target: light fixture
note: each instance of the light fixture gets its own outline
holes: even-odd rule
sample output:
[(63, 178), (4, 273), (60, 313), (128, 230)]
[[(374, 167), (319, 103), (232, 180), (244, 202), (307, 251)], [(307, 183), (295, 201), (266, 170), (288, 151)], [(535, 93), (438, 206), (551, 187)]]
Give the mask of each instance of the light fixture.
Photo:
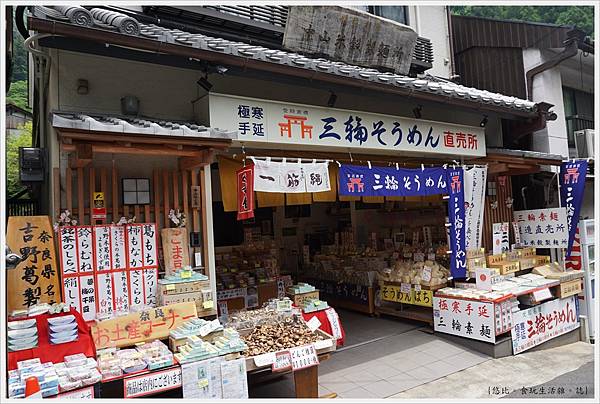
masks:
[(208, 80), (208, 73), (205, 73), (205, 76), (200, 78), (197, 82), (197, 84), (201, 86), (205, 91), (210, 92), (213, 86)]
[(412, 110), (413, 114), (416, 119), (421, 119), (422, 115), (422, 105), (419, 105)]
[(330, 96), (327, 102), (327, 106), (331, 108), (334, 107), (335, 104), (337, 100), (337, 96), (332, 90), (330, 93)]
[(221, 65), (217, 65), (215, 69), (218, 74), (224, 75), (229, 69), (226, 67)]
[(488, 118), (485, 114), (479, 125), (480, 127), (485, 128), (488, 122)]

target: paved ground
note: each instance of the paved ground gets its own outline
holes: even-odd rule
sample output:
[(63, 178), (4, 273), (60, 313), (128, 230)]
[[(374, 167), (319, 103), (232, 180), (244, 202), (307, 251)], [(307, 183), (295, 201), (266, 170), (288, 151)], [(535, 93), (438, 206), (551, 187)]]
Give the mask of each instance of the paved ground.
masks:
[[(475, 366), (393, 396), (393, 398), (434, 398), (451, 397), (456, 399), (501, 397), (510, 394), (509, 398), (548, 398), (547, 387), (555, 387), (555, 393), (558, 393), (558, 387), (564, 388), (565, 394), (561, 397), (593, 397), (593, 368), (594, 346), (583, 342), (571, 344), (549, 349), (523, 353), (518, 355), (498, 359), (490, 360)], [(529, 387), (546, 385), (544, 390), (546, 394), (542, 395), (539, 386), (535, 394), (529, 394)], [(584, 393), (587, 386), (587, 394), (577, 395), (576, 391), (568, 392), (578, 387), (582, 388)], [(578, 379), (577, 375), (581, 376), (587, 371), (585, 378)], [(521, 395), (524, 387), (527, 391), (525, 395)]]
[[(593, 345), (582, 342), (545, 350), (526, 352), (519, 355), (496, 359), (468, 349), (431, 334), (418, 324), (386, 318), (378, 319), (355, 313), (338, 310), (347, 334), (346, 346), (333, 354), (330, 359), (319, 366), (319, 384), (320, 395), (335, 392), (341, 398), (497, 398), (504, 396), (508, 398), (593, 397)], [(275, 398), (294, 397), (293, 377), (288, 374), (265, 382), (265, 378), (251, 378), (250, 383), (250, 398)]]

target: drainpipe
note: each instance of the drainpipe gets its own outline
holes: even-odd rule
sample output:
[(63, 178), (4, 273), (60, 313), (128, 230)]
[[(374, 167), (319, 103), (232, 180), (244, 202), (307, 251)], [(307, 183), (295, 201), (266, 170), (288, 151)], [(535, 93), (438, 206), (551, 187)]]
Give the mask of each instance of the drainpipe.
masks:
[(556, 66), (565, 60), (571, 58), (577, 54), (579, 47), (579, 42), (578, 33), (575, 29), (567, 33), (568, 38), (565, 42), (565, 49), (547, 61), (540, 64), (527, 71), (526, 74), (527, 96), (528, 100), (532, 100), (533, 82), (534, 77), (539, 74)]

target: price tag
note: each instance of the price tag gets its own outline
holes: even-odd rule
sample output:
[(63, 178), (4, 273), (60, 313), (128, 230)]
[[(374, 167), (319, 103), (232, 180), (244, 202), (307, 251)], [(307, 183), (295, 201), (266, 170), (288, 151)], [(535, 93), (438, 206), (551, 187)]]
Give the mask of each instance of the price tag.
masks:
[(285, 371), (291, 368), (292, 366), (291, 356), (289, 351), (281, 351), (276, 353), (275, 354), (275, 360), (272, 364), (272, 372), (280, 372)]
[(166, 286), (166, 290), (169, 291), (175, 290), (175, 285), (173, 284), (167, 284)]
[(181, 271), (181, 278), (184, 279), (191, 278), (192, 274), (192, 271)]
[(270, 352), (264, 354), (258, 355), (253, 358), (254, 362), (257, 367), (261, 367), (269, 365), (272, 365), (276, 360), (276, 356), (275, 352)]
[(433, 261), (435, 261), (436, 256), (435, 253), (429, 253), (428, 256), (428, 260)]
[(417, 262), (423, 262), (424, 260), (424, 254), (422, 253), (414, 253), (414, 260)]
[(427, 283), (431, 281), (431, 274), (432, 270), (431, 267), (427, 266), (424, 266), (422, 273), (422, 280)]
[(279, 299), (281, 300), (277, 300), (276, 309), (279, 312), (283, 312), (290, 311), (292, 308), (292, 304), (291, 300), (287, 299)]
[(552, 295), (548, 287), (543, 289), (539, 290), (533, 292), (533, 296), (535, 300), (539, 302), (540, 301), (552, 298)]
[(205, 378), (198, 381), (198, 386), (201, 390), (209, 385), (209, 380)]
[(324, 349), (333, 346), (333, 340), (331, 339), (326, 339), (324, 340), (320, 340), (315, 342), (314, 345), (316, 350)]
[(400, 289), (401, 293), (410, 293), (411, 291), (411, 284), (403, 283), (401, 283), (401, 287)]
[(416, 292), (420, 292), (421, 290), (421, 286), (420, 284), (416, 284), (415, 283), (414, 288)]
[(312, 343), (311, 345), (307, 345), (298, 347), (290, 348), (289, 352), (291, 359), (291, 364), (293, 371), (298, 370), (318, 365), (319, 361), (315, 347)]
[(207, 335), (211, 332), (213, 328), (211, 324), (212, 323), (208, 323), (200, 327), (199, 334), (203, 337)]
[(206, 309), (210, 309), (214, 307), (214, 303), (213, 300), (208, 300), (210, 301), (204, 301), (203, 304), (203, 308)]
[(307, 323), (307, 325), (312, 332), (313, 332), (320, 327), (321, 323), (319, 319), (315, 316), (314, 315)]

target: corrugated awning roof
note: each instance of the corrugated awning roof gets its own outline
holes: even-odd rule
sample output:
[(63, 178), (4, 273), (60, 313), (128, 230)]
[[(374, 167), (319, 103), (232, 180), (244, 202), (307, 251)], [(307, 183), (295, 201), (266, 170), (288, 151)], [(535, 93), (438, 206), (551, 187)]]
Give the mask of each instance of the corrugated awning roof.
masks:
[[(294, 53), (257, 46), (163, 27), (153, 24), (143, 24), (128, 16), (112, 11), (102, 10), (103, 20), (95, 19), (100, 14), (78, 7), (80, 19), (75, 18), (74, 7), (65, 7), (53, 6), (53, 8), (34, 6), (33, 30), (36, 28), (35, 20), (47, 20), (55, 22), (48, 32), (57, 33), (59, 24), (62, 23), (93, 31), (120, 35), (129, 39), (133, 37), (186, 48), (215, 53), (237, 58), (311, 71), (317, 74), (324, 74), (342, 77), (351, 80), (374, 83), (406, 90), (414, 94), (433, 96), (443, 102), (459, 101), (466, 102), (476, 108), (483, 106), (498, 108), (507, 113), (534, 114), (538, 111), (538, 103), (514, 97), (468, 87), (443, 80), (433, 78), (429, 79), (415, 78), (342, 63), (320, 58), (313, 58)], [(122, 23), (127, 17), (129, 25)]]

